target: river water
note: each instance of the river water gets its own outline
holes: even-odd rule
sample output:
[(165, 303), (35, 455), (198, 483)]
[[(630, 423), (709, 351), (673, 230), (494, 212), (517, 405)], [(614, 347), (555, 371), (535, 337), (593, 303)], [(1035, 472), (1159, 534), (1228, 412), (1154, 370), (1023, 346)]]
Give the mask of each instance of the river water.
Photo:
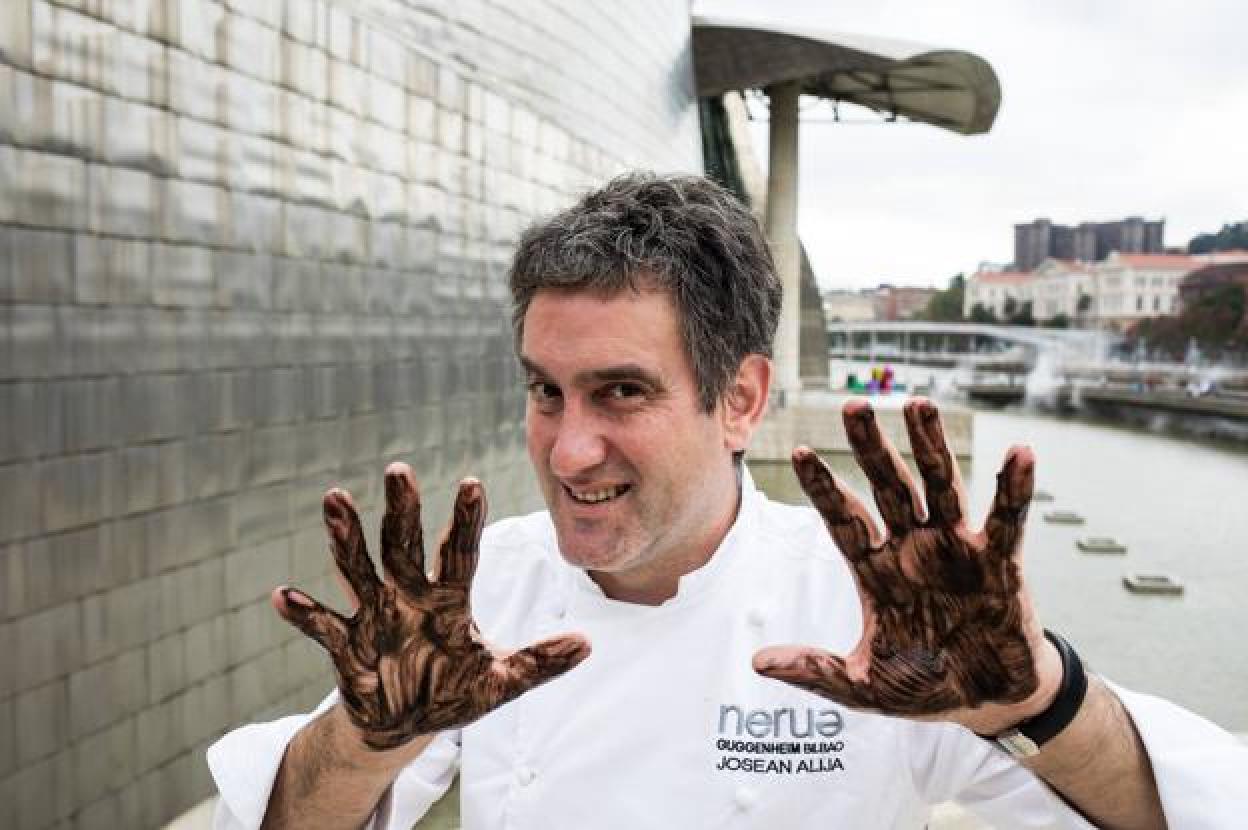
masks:
[[(1044, 625), (1066, 635), (1093, 669), (1123, 686), (1169, 698), (1233, 731), (1248, 732), (1248, 509), (1248, 452), (1206, 445), (1142, 431), (1024, 413), (980, 411), (974, 418), (973, 464), (963, 472), (969, 484), (972, 515), (978, 527), (991, 501), (999, 464), (1011, 443), (1028, 443), (1037, 455), (1036, 487), (1053, 495), (1054, 502), (1032, 504), (1025, 539), (1025, 573)], [(1127, 571), (1162, 571), (1178, 577), (1187, 588), (1180, 597), (1132, 595), (1123, 588), (1122, 576)], [(787, 465), (750, 465), (760, 486), (778, 500), (805, 501)], [(1075, 540), (1087, 536), (1113, 536), (1128, 546), (1127, 555), (1090, 555), (1077, 551)], [(1042, 515), (1052, 509), (1075, 510), (1087, 519), (1083, 527), (1046, 524)], [(865, 481), (849, 458), (836, 458), (831, 465), (866, 497)]]

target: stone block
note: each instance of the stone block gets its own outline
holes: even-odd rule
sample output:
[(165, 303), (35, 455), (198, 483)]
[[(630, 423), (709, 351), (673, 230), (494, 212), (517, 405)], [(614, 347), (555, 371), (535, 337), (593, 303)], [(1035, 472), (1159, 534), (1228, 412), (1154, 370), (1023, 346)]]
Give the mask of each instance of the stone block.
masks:
[(68, 707), (67, 683), (62, 678), (30, 690), (15, 696), (13, 711), (16, 717), (16, 740), (17, 764), (24, 766), (57, 752), (69, 743), (68, 720), (64, 717)]
[(407, 108), (407, 132), (410, 138), (420, 142), (432, 143), (437, 135), (437, 119), (438, 111), (433, 99), (419, 97), (409, 97)]
[(231, 191), (228, 198), (228, 209), (230, 220), (227, 230), (229, 246), (236, 249), (264, 253), (276, 252), (280, 250), (283, 240), (283, 203), (277, 198), (236, 191)]
[(287, 37), (305, 44), (324, 48), (327, 44), (327, 8), (324, 0), (287, 0), (284, 5), (284, 11), (281, 30)]
[(195, 182), (167, 178), (164, 183), (163, 203), (165, 207), (162, 235), (165, 240), (201, 246), (219, 246), (226, 236), (223, 226), (227, 207), (227, 192), (218, 186)]
[[(302, 636), (279, 617), (266, 597), (233, 610), (227, 615), (227, 625), (229, 660), (231, 666), (239, 665), (279, 646), (296, 636)], [(327, 597), (319, 596), (322, 601), (333, 601)], [(288, 576), (284, 576), (279, 584), (288, 581)]]
[(117, 29), (114, 35), (115, 51), (112, 89), (122, 97), (161, 107), (169, 103), (168, 87), (167, 50), (163, 43)]
[(226, 6), (233, 13), (246, 15), (271, 29), (278, 30), (283, 25), (285, 0), (224, 0)]
[(331, 108), (327, 104), (284, 89), (281, 93), (281, 137), (283, 141), (295, 147), (327, 156), (331, 150), (329, 138)]
[[(19, 667), (15, 660), (9, 660), (0, 666), (0, 700), (11, 699), (13, 695), (19, 688)], [(7, 654), (15, 654), (14, 647), (19, 625), (15, 622), (9, 623), (0, 623), (0, 647), (4, 647)]]
[(0, 60), (21, 67), (30, 67), (32, 57), (32, 0), (8, 0), (0, 10)]
[(359, 63), (364, 51), (362, 41), (364, 25), (361, 21), (354, 17), (349, 9), (341, 7), (330, 1), (327, 22), (327, 44), (329, 54), (338, 61)]
[(291, 485), (283, 482), (238, 493), (233, 497), (234, 513), (240, 545), (249, 545), (283, 536), (290, 532), (290, 511)]
[(11, 76), (13, 100), (13, 130), (21, 143), (38, 150), (88, 157), (99, 155), (104, 98), (94, 90), (71, 83), (15, 72)]
[(8, 262), (0, 265), (11, 276), (6, 297), (17, 302), (32, 303), (59, 303), (69, 301), (73, 293), (73, 236), (68, 233), (12, 227), (0, 227), (0, 256), (7, 254)]
[(228, 183), (223, 160), (227, 158), (225, 151), (230, 135), (218, 126), (188, 117), (178, 116), (172, 118), (173, 140), (175, 150), (174, 155), (178, 162), (178, 174), (180, 178), (214, 185)]
[(80, 612), (78, 603), (70, 602), (20, 618), (13, 624), (11, 654), (16, 654), (16, 668), (14, 688), (18, 692), (36, 687), (69, 674), (80, 667), (82, 659)]
[(40, 463), (39, 480), (42, 495), (41, 514), (41, 527), (48, 533), (97, 522), (108, 516), (112, 490), (117, 484), (118, 465), (112, 453), (101, 452), (60, 457)]
[(467, 100), (465, 80), (460, 74), (447, 65), (443, 64), (438, 66), (436, 77), (436, 92), (434, 97), (442, 108), (457, 112), (462, 112), (466, 110)]
[(171, 697), (188, 686), (186, 662), (185, 632), (176, 632), (147, 644), (147, 665), (148, 675), (146, 684), (149, 704), (156, 704)]
[(216, 304), (219, 308), (261, 310), (269, 309), (272, 304), (273, 258), (268, 254), (227, 251), (217, 254), (218, 271)]
[(283, 648), (277, 648), (230, 670), (226, 675), (230, 704), (229, 723), (245, 723), (253, 719), (286, 690), (285, 685), (288, 681), (286, 674), (285, 653)]
[(153, 303), (163, 307), (211, 307), (216, 298), (213, 250), (194, 246), (157, 243), (152, 246), (152, 287)]
[(224, 564), (222, 558), (211, 558), (160, 575), (160, 593), (162, 600), (159, 629), (161, 633), (176, 632), (219, 616), (225, 610), (224, 587)]
[(282, 45), (282, 84), (288, 88), (313, 101), (322, 102), (328, 98), (329, 90), (329, 59), (325, 52), (313, 46), (293, 40), (283, 40)]
[(407, 120), (406, 101), (407, 95), (400, 82), (393, 82), (374, 75), (369, 77), (366, 87), (365, 111), (364, 115), (371, 120), (397, 132), (401, 132), (405, 129)]
[(221, 43), (227, 15), (226, 9), (218, 3), (199, 0), (167, 0), (171, 33), (176, 39), (176, 43), (184, 50), (206, 61), (220, 61), (222, 57), (218, 48)]
[(335, 206), (333, 195), (333, 161), (313, 152), (292, 148), (288, 148), (282, 155), (282, 191), (292, 200), (328, 207)]
[(88, 165), (88, 228), (97, 233), (137, 238), (157, 236), (161, 225), (161, 206), (158, 201), (158, 190), (151, 174), (144, 171), (110, 166)]
[(282, 194), (281, 163), (288, 149), (267, 138), (239, 133), (231, 133), (224, 144), (228, 184), (232, 189), (273, 196)]
[(148, 700), (144, 688), (146, 676), (144, 649), (136, 649), (69, 675), (69, 718), (71, 739), (75, 741), (124, 720), (142, 709)]
[[(228, 663), (229, 654), (227, 616), (217, 616), (192, 626), (186, 630), (182, 641), (185, 649), (183, 659), (188, 683), (195, 683), (224, 671)], [(287, 579), (289, 575), (283, 575), (281, 579)]]
[[(81, 304), (107, 305), (134, 304), (150, 301), (152, 296), (151, 279), (151, 246), (146, 240), (89, 236), (75, 235), (74, 277), (74, 299)], [(107, 332), (113, 332), (116, 321), (110, 318)]]
[[(15, 699), (11, 697), (0, 699), (0, 781), (8, 776), (15, 768), (17, 764), (17, 746), (15, 712)], [(3, 808), (0, 808), (0, 821), (4, 820)]]
[(328, 99), (331, 104), (357, 117), (361, 117), (365, 115), (367, 105), (365, 97), (368, 86), (368, 77), (365, 71), (349, 62), (341, 59), (331, 59), (329, 63), (329, 82)]
[(74, 801), (74, 789), (72, 755), (66, 751), (20, 769), (9, 781), (11, 801), (8, 805), (12, 821), (4, 826), (17, 828), (21, 830), (52, 827), (62, 813), (67, 813)]
[(73, 752), (78, 804), (90, 803), (119, 788), (133, 778), (136, 772), (136, 718), (130, 717), (98, 733), (87, 737), (73, 747)]
[[(138, 647), (152, 638), (152, 624), (163, 598), (159, 592), (161, 586), (158, 578), (153, 577), (86, 597), (82, 601), (83, 639), (83, 655), (86, 662), (94, 663)], [(132, 681), (143, 687), (143, 678), (136, 678)]]
[(0, 384), (0, 411), (5, 413), (6, 429), (0, 432), (0, 465), (61, 451), (62, 425), (63, 414), (50, 389), (52, 381), (34, 381)]
[(226, 597), (227, 607), (234, 609), (254, 601), (266, 599), (275, 587), (288, 581), (290, 577), (290, 537), (281, 537), (259, 545), (244, 548), (228, 554), (224, 558)]
[(292, 478), (295, 468), (296, 428), (291, 426), (278, 426), (253, 430), (247, 438), (247, 459), (244, 471), (244, 486), (252, 486), (270, 484)]
[(182, 702), (182, 729), (187, 740), (193, 744), (211, 737), (229, 724), (229, 697), (228, 682), (224, 676), (214, 676), (202, 684), (189, 688), (187, 694), (179, 698)]
[(363, 133), (367, 142), (366, 153), (361, 155), (361, 163), (380, 173), (387, 174), (401, 178), (408, 177), (408, 163), (407, 138), (401, 130), (391, 129), (383, 125), (370, 123)]
[(59, 382), (59, 396), (65, 432), (64, 446), (67, 452), (83, 452), (108, 448), (118, 445), (121, 435), (120, 381), (117, 377), (104, 378), (88, 378)]
[(169, 80), (168, 96), (171, 109), (175, 113), (212, 123), (224, 123), (224, 102), (227, 70), (219, 66), (177, 49), (170, 49), (167, 53)]
[(329, 237), (331, 226), (332, 212), (316, 206), (292, 203), (282, 203), (282, 240), (281, 253), (290, 257), (309, 259), (325, 259), (329, 257), (332, 241)]
[[(150, 572), (157, 573), (195, 563), (205, 562), (233, 546), (236, 538), (235, 520), (229, 498), (218, 498), (183, 505), (147, 515), (148, 567)], [(174, 608), (165, 609), (176, 616), (188, 614), (189, 610)], [(216, 601), (213, 596), (204, 596), (203, 603), (212, 603)], [(162, 587), (162, 597), (169, 593)]]
[(188, 376), (176, 374), (141, 374), (122, 378), (122, 399), (124, 410), (128, 415), (126, 426), (126, 443), (131, 444), (171, 439), (189, 434), (191, 421), (191, 405)]
[(280, 137), (279, 98), (279, 88), (238, 72), (225, 70), (224, 122), (233, 130), (274, 138)]
[(138, 168), (162, 175), (169, 175), (176, 167), (173, 146), (174, 141), (170, 115), (164, 110), (141, 103), (107, 96), (103, 101), (102, 133), (103, 137), (101, 153), (103, 160), (113, 165)]
[[(370, 220), (355, 215), (333, 212), (326, 212), (330, 247), (327, 253), (328, 257), (337, 261), (354, 265), (360, 265), (366, 262), (368, 257), (369, 231)], [(357, 308), (359, 304), (357, 299), (355, 304)]]
[(183, 728), (182, 710), (185, 704), (183, 699), (189, 692), (184, 692), (167, 701), (146, 707), (136, 715), (136, 742), (135, 761), (136, 773), (141, 774), (184, 752), (191, 744), (186, 740)]
[(86, 169), (82, 161), (64, 156), (27, 150), (18, 153), (16, 182), (13, 191), (14, 205), (13, 218), (23, 224), (69, 230), (82, 229), (85, 225), (85, 211)]
[(241, 436), (225, 434), (198, 435), (186, 441), (186, 459), (188, 468), (187, 481), (187, 499), (199, 499), (213, 497), (225, 492), (232, 484), (226, 477), (226, 464), (223, 454), (231, 452), (237, 452), (241, 446)]
[[(236, 10), (226, 15), (221, 35), (221, 60), (229, 67), (270, 84), (276, 83), (280, 77), (281, 59), (281, 39), (277, 29), (247, 17)], [(264, 3), (250, 3), (249, 8), (260, 8)]]

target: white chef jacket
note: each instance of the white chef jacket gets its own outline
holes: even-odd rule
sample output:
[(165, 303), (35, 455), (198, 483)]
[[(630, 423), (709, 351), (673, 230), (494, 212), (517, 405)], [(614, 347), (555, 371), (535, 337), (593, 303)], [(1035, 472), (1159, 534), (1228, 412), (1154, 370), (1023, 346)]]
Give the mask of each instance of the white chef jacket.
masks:
[[(846, 653), (861, 636), (861, 609), (851, 574), (814, 509), (772, 503), (744, 476), (739, 516), (709, 564), (681, 578), (677, 595), (656, 608), (610, 600), (583, 571), (565, 565), (558, 552), (552, 523), (545, 512), (499, 522), (486, 530), (472, 596), (475, 617), (488, 639), (507, 649), (570, 630), (585, 633), (594, 647), (587, 662), (462, 729), (442, 734), (397, 777), (368, 826), (374, 830), (407, 830), (445, 792), (459, 766), (464, 830), (543, 828), (921, 828), (933, 804), (954, 799), (997, 827), (1086, 829), (1090, 826), (1029, 772), (984, 740), (953, 724), (920, 723), (851, 711), (751, 670), (752, 654), (763, 645), (803, 642)], [(1148, 749), (1171, 828), (1224, 828), (1248, 822), (1248, 750), (1216, 726), (1162, 700), (1117, 689)], [(211, 746), (207, 758), (221, 795), (214, 828), (259, 828), (286, 745), (303, 725), (337, 699), (334, 691), (314, 713), (239, 728)]]

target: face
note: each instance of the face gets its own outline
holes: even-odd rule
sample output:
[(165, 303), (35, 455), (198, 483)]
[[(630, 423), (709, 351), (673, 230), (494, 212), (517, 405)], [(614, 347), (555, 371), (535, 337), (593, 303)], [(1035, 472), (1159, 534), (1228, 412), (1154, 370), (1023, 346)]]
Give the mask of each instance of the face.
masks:
[(660, 291), (625, 292), (607, 299), (587, 292), (539, 291), (526, 312), (520, 356), (528, 377), (527, 446), (556, 529), (561, 552), (569, 563), (593, 571), (637, 577), (682, 569), (682, 562), (703, 562), (711, 554), (735, 517), (737, 488), (722, 403), (712, 414), (700, 410), (695, 378), (681, 339), (676, 308), (668, 295)]

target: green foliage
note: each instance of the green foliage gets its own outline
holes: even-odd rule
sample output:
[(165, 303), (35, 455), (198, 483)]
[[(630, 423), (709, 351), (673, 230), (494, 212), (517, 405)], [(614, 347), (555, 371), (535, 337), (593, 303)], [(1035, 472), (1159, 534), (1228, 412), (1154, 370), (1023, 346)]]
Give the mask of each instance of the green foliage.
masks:
[(1224, 225), (1218, 232), (1210, 234), (1200, 234), (1192, 238), (1188, 245), (1188, 252), (1192, 254), (1208, 253), (1213, 251), (1236, 250), (1248, 250), (1248, 221), (1242, 221), (1237, 223)]
[(1059, 329), (1070, 328), (1070, 319), (1068, 315), (1064, 313), (1059, 313), (1041, 324), (1043, 327)]
[(1212, 290), (1176, 316), (1166, 316), (1143, 320), (1133, 328), (1128, 339), (1133, 342), (1143, 341), (1150, 349), (1158, 351), (1176, 360), (1182, 360), (1186, 355), (1189, 344), (1194, 341), (1205, 355), (1215, 359), (1225, 356), (1248, 354), (1248, 322), (1245, 318), (1245, 308), (1248, 303), (1244, 286), (1229, 283)]
[(1027, 301), (1019, 307), (1015, 304), (1017, 310), (1011, 313), (1009, 309), (1012, 298), (1008, 298), (1006, 304), (1007, 317), (1006, 322), (1012, 325), (1027, 326), (1035, 326), (1036, 324), (1032, 309), (1033, 306), (1031, 301)]
[(951, 278), (948, 287), (933, 295), (924, 311), (917, 316), (925, 320), (944, 322), (959, 322), (963, 320), (963, 307), (965, 292), (965, 276), (960, 273)]
[(986, 307), (982, 303), (977, 303), (972, 307), (969, 319), (970, 322), (986, 324), (997, 324), (999, 321), (994, 311)]

